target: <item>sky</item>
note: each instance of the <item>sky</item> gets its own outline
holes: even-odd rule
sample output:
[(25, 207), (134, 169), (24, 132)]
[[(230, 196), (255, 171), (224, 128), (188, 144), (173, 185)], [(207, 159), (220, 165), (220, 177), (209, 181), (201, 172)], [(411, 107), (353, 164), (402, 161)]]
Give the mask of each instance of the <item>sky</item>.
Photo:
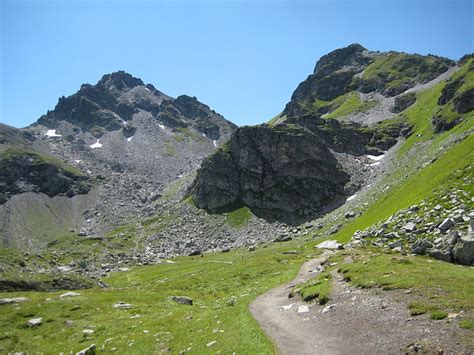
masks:
[(306, 1), (252, 0), (229, 1), (223, 0), (192, 1), (110, 0), (0, 0), (0, 122), (19, 127), (29, 125), (56, 105), (59, 97), (74, 94), (83, 83), (95, 84), (104, 74), (124, 70), (174, 97), (184, 94), (195, 96), (228, 119), (239, 125), (263, 123), (282, 111), (298, 84), (311, 74), (318, 58), (335, 49), (357, 42), (371, 50), (386, 51), (391, 50), (425, 54), (434, 54), (456, 59), (467, 53), (474, 52), (474, 23), (473, 0), (355, 0), (351, 1), (321, 0)]

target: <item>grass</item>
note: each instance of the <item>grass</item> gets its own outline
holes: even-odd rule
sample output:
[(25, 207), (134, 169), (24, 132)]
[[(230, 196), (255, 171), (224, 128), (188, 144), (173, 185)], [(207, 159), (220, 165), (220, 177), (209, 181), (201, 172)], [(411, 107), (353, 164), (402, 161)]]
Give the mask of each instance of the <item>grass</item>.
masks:
[(329, 113), (324, 116), (326, 118), (335, 118), (344, 117), (350, 114), (365, 112), (376, 105), (376, 101), (372, 100), (368, 101), (365, 101), (360, 98), (359, 94), (355, 92), (352, 92), (344, 96), (344, 99), (340, 105), (336, 109)]
[(304, 301), (309, 302), (313, 300), (317, 300), (319, 304), (323, 305), (329, 301), (329, 297), (331, 289), (330, 285), (331, 279), (331, 275), (326, 271), (314, 279), (308, 281), (299, 288), (299, 292)]
[[(248, 312), (248, 303), (263, 292), (294, 277), (301, 264), (311, 254), (316, 252), (311, 245), (300, 247), (294, 241), (287, 243), (273, 244), (252, 252), (240, 250), (219, 254), (207, 254), (202, 257), (183, 257), (175, 259), (173, 263), (133, 268), (130, 272), (115, 273), (104, 280), (112, 288), (80, 290), (81, 296), (59, 300), (60, 292), (3, 293), (0, 297), (28, 296), (32, 301), (18, 305), (4, 305), (0, 314), (0, 347), (2, 352), (45, 352), (49, 353), (76, 352), (94, 343), (102, 351), (108, 352), (114, 349), (120, 353), (140, 354), (167, 351), (176, 353), (189, 348), (192, 353), (227, 352), (267, 354), (275, 351), (274, 347)], [(184, 295), (193, 298), (194, 306), (179, 305), (169, 300), (172, 295)], [(26, 320), (42, 316), (44, 323), (35, 329), (25, 326)], [(134, 305), (130, 310), (118, 310), (111, 306), (120, 300)], [(297, 255), (284, 255), (283, 251), (296, 249), (302, 252)], [(93, 336), (85, 336), (81, 333), (85, 329), (94, 329)], [(217, 341), (210, 349), (206, 345), (213, 341)]]
[(356, 286), (364, 288), (370, 288), (379, 287), (385, 290), (402, 289), (410, 289), (415, 300), (408, 306), (412, 315), (431, 313), (432, 319), (442, 319), (446, 312), (451, 310), (456, 311), (463, 310), (467, 319), (474, 320), (474, 274), (470, 267), (443, 262), (422, 256), (402, 256), (398, 254), (385, 254), (370, 248), (361, 248), (352, 252), (353, 263), (343, 265), (339, 270), (347, 280)]
[(249, 208), (245, 206), (242, 207), (237, 209), (228, 213), (227, 212), (226, 219), (227, 223), (231, 226), (237, 228), (239, 228), (245, 225), (251, 219), (253, 215)]

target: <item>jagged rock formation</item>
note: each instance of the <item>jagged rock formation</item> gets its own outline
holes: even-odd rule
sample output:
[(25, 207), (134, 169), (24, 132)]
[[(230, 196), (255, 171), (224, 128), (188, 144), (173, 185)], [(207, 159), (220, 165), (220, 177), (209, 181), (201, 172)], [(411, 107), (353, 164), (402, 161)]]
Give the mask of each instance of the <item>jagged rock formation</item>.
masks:
[(228, 210), (243, 204), (249, 207), (258, 214), (268, 214), (282, 218), (288, 215), (307, 216), (331, 204), (344, 200), (344, 185), (349, 179), (325, 145), (311, 132), (301, 127), (288, 125), (280, 125), (273, 128), (266, 126), (239, 128), (234, 134), (229, 144), (210, 157), (198, 171), (198, 176), (191, 190), (194, 200), (198, 207), (214, 211)]

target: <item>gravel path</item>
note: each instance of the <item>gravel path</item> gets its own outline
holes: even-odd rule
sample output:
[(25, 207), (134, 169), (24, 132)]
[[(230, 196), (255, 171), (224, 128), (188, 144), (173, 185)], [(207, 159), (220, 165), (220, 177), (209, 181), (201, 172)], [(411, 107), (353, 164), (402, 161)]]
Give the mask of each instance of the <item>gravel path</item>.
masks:
[[(410, 344), (416, 344), (423, 352), (438, 353), (442, 350), (446, 353), (470, 353), (470, 351), (462, 348), (456, 339), (462, 332), (454, 322), (429, 320), (427, 316), (411, 317), (407, 309), (407, 300), (411, 296), (402, 292), (374, 292), (354, 288), (345, 283), (337, 273), (333, 272), (332, 293), (328, 305), (309, 304), (309, 312), (299, 313), (300, 306), (308, 305), (299, 298), (288, 299), (288, 293), (292, 287), (317, 275), (318, 266), (328, 257), (327, 252), (320, 257), (304, 264), (298, 275), (292, 282), (275, 288), (257, 298), (250, 306), (251, 313), (282, 354), (389, 354), (405, 352)], [(332, 307), (330, 310), (323, 313), (323, 309)], [(416, 351), (413, 346), (408, 352)]]

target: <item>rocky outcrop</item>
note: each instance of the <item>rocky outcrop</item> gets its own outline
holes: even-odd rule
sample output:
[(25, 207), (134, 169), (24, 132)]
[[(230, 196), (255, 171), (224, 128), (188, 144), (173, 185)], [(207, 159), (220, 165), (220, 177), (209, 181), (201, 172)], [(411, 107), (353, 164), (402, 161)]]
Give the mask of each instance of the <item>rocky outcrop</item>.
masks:
[(249, 206), (255, 214), (274, 218), (287, 219), (308, 217), (344, 200), (344, 186), (349, 179), (327, 147), (314, 133), (302, 127), (284, 124), (273, 127), (266, 126), (246, 127), (239, 128), (234, 134), (228, 144), (206, 160), (198, 171), (197, 176), (189, 192), (197, 206), (213, 212), (227, 211), (243, 205)]
[(21, 149), (8, 149), (0, 154), (0, 204), (5, 203), (9, 197), (13, 195), (28, 192), (40, 192), (52, 197), (62, 194), (71, 197), (78, 194), (86, 194), (91, 188), (92, 184), (89, 177), (82, 175), (79, 171), (74, 169), (51, 157), (45, 156), (35, 152)]
[(391, 112), (395, 113), (399, 113), (403, 111), (412, 105), (416, 102), (416, 94), (412, 92), (413, 93), (409, 93), (402, 95), (396, 97), (394, 103), (393, 107), (391, 108)]
[(349, 91), (349, 86), (354, 75), (363, 71), (366, 66), (372, 61), (371, 57), (366, 49), (359, 44), (352, 44), (347, 47), (335, 50), (324, 56), (316, 63), (313, 73), (304, 81), (298, 85), (285, 109), (283, 113), (289, 115), (298, 115), (302, 113), (299, 104), (304, 101), (310, 101), (315, 99), (326, 100), (331, 100)]
[[(455, 64), (452, 60), (445, 58), (430, 55), (426, 56), (396, 52), (375, 52), (369, 51), (359, 44), (352, 44), (344, 48), (338, 49), (324, 56), (317, 62), (313, 73), (297, 87), (282, 114), (290, 117), (316, 113), (325, 114), (330, 109), (332, 100), (336, 99), (342, 95), (355, 90), (365, 94), (377, 92), (387, 97), (394, 97), (417, 85), (431, 81), (446, 71)], [(402, 104), (408, 104), (412, 100), (406, 100)], [(401, 108), (395, 107), (393, 112), (397, 112)]]

